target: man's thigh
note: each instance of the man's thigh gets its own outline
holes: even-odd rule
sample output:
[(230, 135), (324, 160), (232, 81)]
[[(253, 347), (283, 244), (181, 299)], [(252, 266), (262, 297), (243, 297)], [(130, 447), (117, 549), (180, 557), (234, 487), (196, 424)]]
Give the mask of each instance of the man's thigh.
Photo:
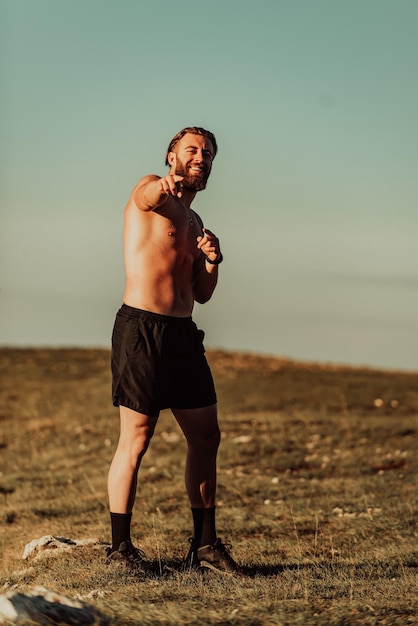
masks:
[(185, 436), (188, 442), (192, 444), (210, 440), (214, 437), (218, 439), (220, 435), (217, 414), (217, 403), (206, 407), (191, 409), (172, 409), (172, 412)]
[(158, 418), (143, 414), (121, 405), (119, 408), (120, 414), (120, 438), (127, 443), (131, 442), (137, 439), (138, 437), (148, 439), (152, 437)]

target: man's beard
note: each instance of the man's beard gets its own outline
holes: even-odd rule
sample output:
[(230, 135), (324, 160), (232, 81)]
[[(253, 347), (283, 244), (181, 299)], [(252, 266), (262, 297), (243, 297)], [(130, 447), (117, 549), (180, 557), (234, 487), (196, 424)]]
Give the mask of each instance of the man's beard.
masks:
[(183, 176), (182, 187), (185, 189), (193, 192), (197, 192), (205, 189), (210, 174), (210, 170), (208, 168), (204, 167), (200, 174), (196, 175), (190, 175), (188, 172), (187, 167), (180, 163), (177, 163), (175, 173), (176, 175)]

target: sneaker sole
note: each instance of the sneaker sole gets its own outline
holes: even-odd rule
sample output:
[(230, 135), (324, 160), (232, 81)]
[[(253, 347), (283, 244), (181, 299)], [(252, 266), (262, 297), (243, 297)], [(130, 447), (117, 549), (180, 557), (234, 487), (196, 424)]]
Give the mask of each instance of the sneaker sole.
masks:
[(239, 575), (242, 573), (238, 570), (233, 571), (223, 570), (218, 568), (213, 564), (207, 561), (201, 561), (200, 563), (199, 570), (204, 571), (204, 570), (208, 570), (216, 573), (222, 576), (232, 576)]
[(122, 569), (128, 573), (132, 573), (141, 574), (145, 575), (145, 567), (140, 565), (132, 565), (119, 560), (112, 560), (106, 561), (105, 564), (108, 567)]

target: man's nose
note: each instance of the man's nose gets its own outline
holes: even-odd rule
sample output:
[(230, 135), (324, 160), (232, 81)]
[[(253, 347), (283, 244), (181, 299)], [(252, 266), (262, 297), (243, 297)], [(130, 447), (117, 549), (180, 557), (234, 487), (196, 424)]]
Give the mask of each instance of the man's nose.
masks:
[(199, 151), (195, 153), (194, 157), (194, 161), (200, 163), (204, 161), (203, 151)]

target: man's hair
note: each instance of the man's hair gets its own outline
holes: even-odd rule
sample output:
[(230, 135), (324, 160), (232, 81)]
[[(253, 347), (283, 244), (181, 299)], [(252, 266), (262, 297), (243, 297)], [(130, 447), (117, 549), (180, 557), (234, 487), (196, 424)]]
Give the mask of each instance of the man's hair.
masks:
[(166, 154), (166, 159), (165, 163), (167, 166), (169, 165), (168, 158), (169, 153), (173, 151), (176, 145), (184, 135), (188, 133), (203, 136), (210, 140), (212, 144), (214, 152), (213, 159), (217, 153), (217, 143), (214, 134), (207, 130), (203, 128), (199, 127), (186, 127), (180, 131), (174, 136), (169, 145)]

